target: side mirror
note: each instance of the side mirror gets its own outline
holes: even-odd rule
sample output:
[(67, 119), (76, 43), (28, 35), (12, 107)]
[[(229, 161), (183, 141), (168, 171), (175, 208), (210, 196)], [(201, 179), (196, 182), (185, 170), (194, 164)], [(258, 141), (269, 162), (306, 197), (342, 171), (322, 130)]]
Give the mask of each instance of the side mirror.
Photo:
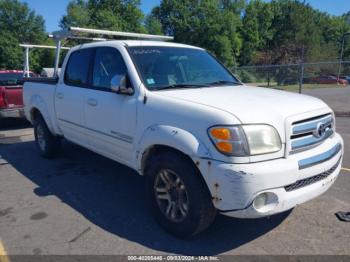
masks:
[(128, 85), (128, 79), (126, 75), (115, 75), (111, 80), (111, 88), (112, 92), (114, 92), (118, 94), (131, 95), (134, 93), (134, 89), (129, 86)]

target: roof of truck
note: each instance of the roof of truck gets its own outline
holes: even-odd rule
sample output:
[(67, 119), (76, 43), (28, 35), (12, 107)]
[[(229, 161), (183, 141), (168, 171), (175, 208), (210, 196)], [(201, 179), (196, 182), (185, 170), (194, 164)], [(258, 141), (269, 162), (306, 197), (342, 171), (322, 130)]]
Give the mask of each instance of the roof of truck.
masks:
[(124, 40), (123, 43), (129, 46), (160, 46), (177, 47), (194, 48), (201, 49), (201, 48), (189, 45), (177, 43), (171, 42), (155, 41), (151, 41), (129, 40)]
[(133, 47), (140, 46), (148, 46), (169, 47), (176, 47), (189, 48), (202, 49), (202, 48), (184, 44), (169, 42), (158, 41), (140, 40), (112, 40), (110, 41), (105, 41), (95, 42), (83, 44), (73, 48), (74, 49), (76, 49), (80, 47), (90, 47), (99, 46), (114, 45), (112, 44), (127, 46)]

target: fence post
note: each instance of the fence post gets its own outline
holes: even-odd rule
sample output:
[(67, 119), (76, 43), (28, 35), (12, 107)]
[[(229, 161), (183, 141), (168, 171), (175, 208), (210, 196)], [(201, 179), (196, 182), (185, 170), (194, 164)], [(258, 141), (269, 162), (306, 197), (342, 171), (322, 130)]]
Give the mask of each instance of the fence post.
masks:
[(341, 50), (339, 62), (338, 77), (338, 81), (339, 81), (341, 73), (342, 67), (342, 65), (344, 53), (345, 37), (349, 35), (350, 35), (350, 32), (346, 32), (348, 33), (344, 33), (342, 37), (342, 41)]
[(304, 72), (304, 55), (305, 49), (303, 44), (302, 51), (302, 56), (301, 58), (299, 72), (300, 72), (299, 81), (299, 92), (301, 95), (303, 86)]

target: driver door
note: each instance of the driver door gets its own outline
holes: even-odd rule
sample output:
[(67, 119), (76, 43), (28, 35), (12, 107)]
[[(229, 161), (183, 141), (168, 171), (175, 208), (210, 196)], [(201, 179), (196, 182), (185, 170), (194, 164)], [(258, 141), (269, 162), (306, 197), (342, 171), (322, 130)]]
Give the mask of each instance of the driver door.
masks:
[(112, 79), (120, 79), (127, 74), (127, 68), (121, 54), (116, 48), (110, 47), (101, 47), (95, 49), (94, 62), (92, 68), (92, 74), (90, 84), (91, 86), (86, 90), (85, 101), (85, 115), (89, 144), (92, 149), (108, 157), (124, 163), (132, 163), (133, 150), (136, 125), (136, 120), (137, 100), (135, 95), (124, 95), (113, 92), (111, 88), (111, 83)]

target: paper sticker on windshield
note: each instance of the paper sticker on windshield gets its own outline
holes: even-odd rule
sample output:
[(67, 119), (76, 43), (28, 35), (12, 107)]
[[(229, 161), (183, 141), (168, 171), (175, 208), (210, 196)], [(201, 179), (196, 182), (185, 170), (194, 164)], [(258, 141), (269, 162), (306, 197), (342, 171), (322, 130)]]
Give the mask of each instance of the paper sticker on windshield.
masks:
[(147, 78), (147, 83), (150, 84), (155, 84), (155, 82), (153, 78), (149, 78), (148, 80)]
[(148, 49), (137, 49), (133, 50), (133, 54), (135, 55), (144, 54), (155, 54), (155, 53), (159, 54), (162, 52), (158, 49), (150, 49), (146, 48)]

